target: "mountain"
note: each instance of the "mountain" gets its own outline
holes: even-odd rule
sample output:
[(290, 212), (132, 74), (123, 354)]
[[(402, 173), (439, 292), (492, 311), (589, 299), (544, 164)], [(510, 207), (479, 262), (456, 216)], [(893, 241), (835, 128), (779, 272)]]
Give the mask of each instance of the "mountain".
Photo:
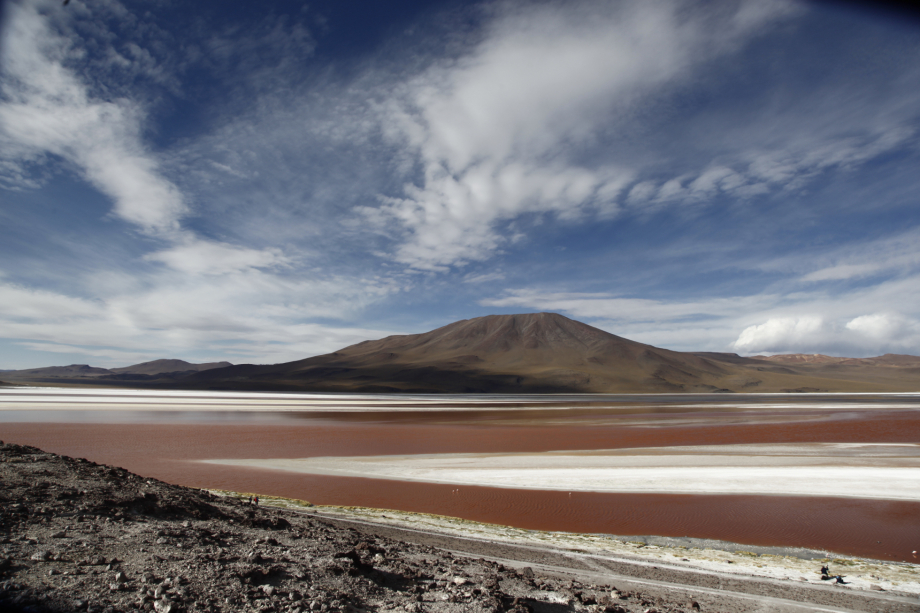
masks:
[(197, 372), (217, 368), (222, 368), (233, 365), (228, 362), (216, 362), (210, 363), (194, 364), (178, 359), (159, 359), (130, 366), (110, 369), (112, 372), (122, 374), (135, 374), (154, 375), (166, 373)]
[(179, 379), (190, 374), (210, 369), (232, 366), (229, 362), (219, 362), (200, 364), (193, 364), (179, 359), (161, 359), (130, 366), (110, 369), (100, 368), (84, 365), (55, 366), (31, 369), (4, 371), (3, 378), (11, 382), (31, 382), (106, 385), (126, 381), (155, 381), (164, 382)]
[(180, 360), (158, 360), (121, 368), (103, 369), (82, 365), (4, 372), (3, 379), (9, 382), (188, 389), (407, 393), (606, 393), (767, 392), (908, 392), (920, 390), (920, 357), (888, 354), (872, 358), (844, 358), (802, 354), (744, 357), (731, 353), (672, 351), (629, 340), (554, 313), (495, 315), (459, 321), (429, 332), (365, 341), (328, 354), (276, 365), (231, 365), (226, 362), (193, 364)]
[(350, 346), (333, 353), (278, 365), (240, 365), (192, 374), (180, 381), (182, 386), (203, 389), (297, 390), (370, 392), (509, 393), (585, 392), (590, 393), (882, 391), (911, 391), (920, 389), (920, 375), (904, 368), (895, 373), (884, 365), (873, 364), (845, 372), (817, 371), (798, 365), (722, 353), (691, 353), (670, 351), (626, 339), (554, 313), (495, 315), (459, 321), (423, 334), (391, 336)]
[(111, 374), (111, 371), (103, 368), (98, 368), (83, 364), (75, 364), (67, 366), (57, 366), (20, 370), (5, 371), (4, 376), (8, 378), (58, 377), (96, 377)]

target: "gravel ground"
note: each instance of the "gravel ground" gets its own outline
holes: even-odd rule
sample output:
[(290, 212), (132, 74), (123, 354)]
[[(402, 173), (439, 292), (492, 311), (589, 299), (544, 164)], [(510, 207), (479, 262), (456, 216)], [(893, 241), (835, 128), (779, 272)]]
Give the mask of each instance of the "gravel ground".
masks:
[(0, 610), (31, 612), (85, 611), (89, 612), (154, 611), (161, 613), (204, 611), (327, 611), (536, 612), (620, 612), (850, 610), (918, 611), (920, 607), (907, 599), (865, 600), (843, 592), (834, 593), (833, 609), (789, 604), (774, 584), (765, 581), (762, 598), (734, 597), (717, 587), (667, 586), (673, 577), (665, 573), (655, 578), (629, 574), (630, 565), (588, 564), (557, 552), (524, 550), (499, 543), (457, 548), (459, 541), (417, 536), (408, 531), (301, 514), (298, 510), (253, 506), (242, 500), (144, 478), (121, 469), (46, 453), (36, 448), (0, 443)]

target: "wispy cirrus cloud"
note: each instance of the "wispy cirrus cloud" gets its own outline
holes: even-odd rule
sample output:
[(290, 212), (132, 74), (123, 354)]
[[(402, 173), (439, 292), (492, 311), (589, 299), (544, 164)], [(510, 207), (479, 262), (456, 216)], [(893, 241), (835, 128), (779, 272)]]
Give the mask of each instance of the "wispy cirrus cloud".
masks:
[(411, 267), (436, 270), (488, 258), (509, 241), (499, 224), (530, 214), (550, 213), (563, 220), (591, 214), (615, 215), (620, 195), (637, 174), (627, 163), (581, 164), (576, 160), (598, 144), (597, 133), (615, 134), (650, 96), (681, 81), (707, 59), (731, 51), (759, 30), (794, 9), (788, 2), (740, 3), (727, 10), (682, 12), (678, 3), (662, 2), (611, 5), (586, 2), (568, 6), (500, 4), (482, 40), (465, 56), (437, 65), (405, 84), (387, 108), (392, 125), (387, 133), (417, 150), (421, 179), (406, 185), (403, 196), (387, 197), (370, 216), (378, 222), (387, 217), (406, 233), (393, 258)]
[(87, 85), (66, 65), (69, 57), (80, 52), (70, 40), (54, 30), (37, 3), (11, 3), (7, 8), (7, 17), (2, 36), (2, 99), (0, 103), (0, 138), (15, 158), (6, 160), (6, 164), (16, 166), (16, 160), (29, 162), (45, 156), (56, 156), (79, 170), (89, 181), (113, 200), (115, 215), (148, 233), (162, 235), (176, 231), (188, 208), (179, 190), (159, 173), (157, 159), (147, 148), (142, 137), (143, 108), (127, 99), (109, 100), (94, 96)]

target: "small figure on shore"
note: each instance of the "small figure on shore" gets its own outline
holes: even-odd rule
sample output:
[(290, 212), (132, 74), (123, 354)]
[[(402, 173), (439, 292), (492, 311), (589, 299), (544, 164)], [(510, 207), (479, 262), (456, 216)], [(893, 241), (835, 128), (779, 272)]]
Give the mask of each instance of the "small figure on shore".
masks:
[(257, 496), (254, 497), (254, 502), (255, 506), (258, 506), (259, 504), (259, 497)]
[(842, 575), (836, 575), (835, 578), (835, 584), (846, 584), (846, 583), (843, 579)]
[(250, 496), (248, 502), (249, 505), (252, 505), (253, 503), (253, 496)]
[(826, 566), (822, 566), (820, 570), (822, 577), (828, 577), (829, 575), (829, 570), (828, 566), (824, 565)]

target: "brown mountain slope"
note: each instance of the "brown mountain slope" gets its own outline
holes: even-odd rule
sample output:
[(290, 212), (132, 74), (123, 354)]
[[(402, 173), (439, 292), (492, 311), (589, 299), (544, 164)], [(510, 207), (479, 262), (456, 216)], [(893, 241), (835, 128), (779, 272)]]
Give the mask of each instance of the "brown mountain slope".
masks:
[(130, 366), (110, 369), (112, 372), (122, 374), (137, 374), (154, 375), (166, 373), (201, 371), (217, 368), (222, 368), (233, 365), (228, 362), (219, 362), (196, 364), (177, 359), (159, 359)]
[(57, 366), (18, 370), (5, 371), (4, 376), (11, 379), (21, 379), (43, 377), (97, 377), (111, 374), (111, 371), (107, 369), (94, 367), (83, 364), (75, 364), (67, 366)]
[(231, 366), (230, 362), (219, 362), (200, 364), (195, 364), (176, 359), (161, 359), (130, 366), (110, 369), (100, 368), (84, 365), (57, 366), (31, 369), (7, 371), (3, 373), (5, 378), (12, 381), (43, 383), (60, 383), (75, 384), (90, 383), (97, 385), (116, 384), (121, 381), (168, 380), (178, 379), (191, 373), (216, 368)]
[(729, 354), (674, 352), (629, 340), (553, 313), (494, 315), (456, 322), (423, 334), (393, 336), (350, 346), (334, 353), (283, 364), (267, 366), (242, 365), (196, 373), (182, 380), (183, 386), (210, 389), (254, 389), (395, 392), (513, 393), (569, 392), (620, 393), (741, 391), (752, 392), (808, 391), (903, 391), (920, 389), (920, 377), (875, 385), (870, 377), (844, 379), (797, 369), (791, 366)]

